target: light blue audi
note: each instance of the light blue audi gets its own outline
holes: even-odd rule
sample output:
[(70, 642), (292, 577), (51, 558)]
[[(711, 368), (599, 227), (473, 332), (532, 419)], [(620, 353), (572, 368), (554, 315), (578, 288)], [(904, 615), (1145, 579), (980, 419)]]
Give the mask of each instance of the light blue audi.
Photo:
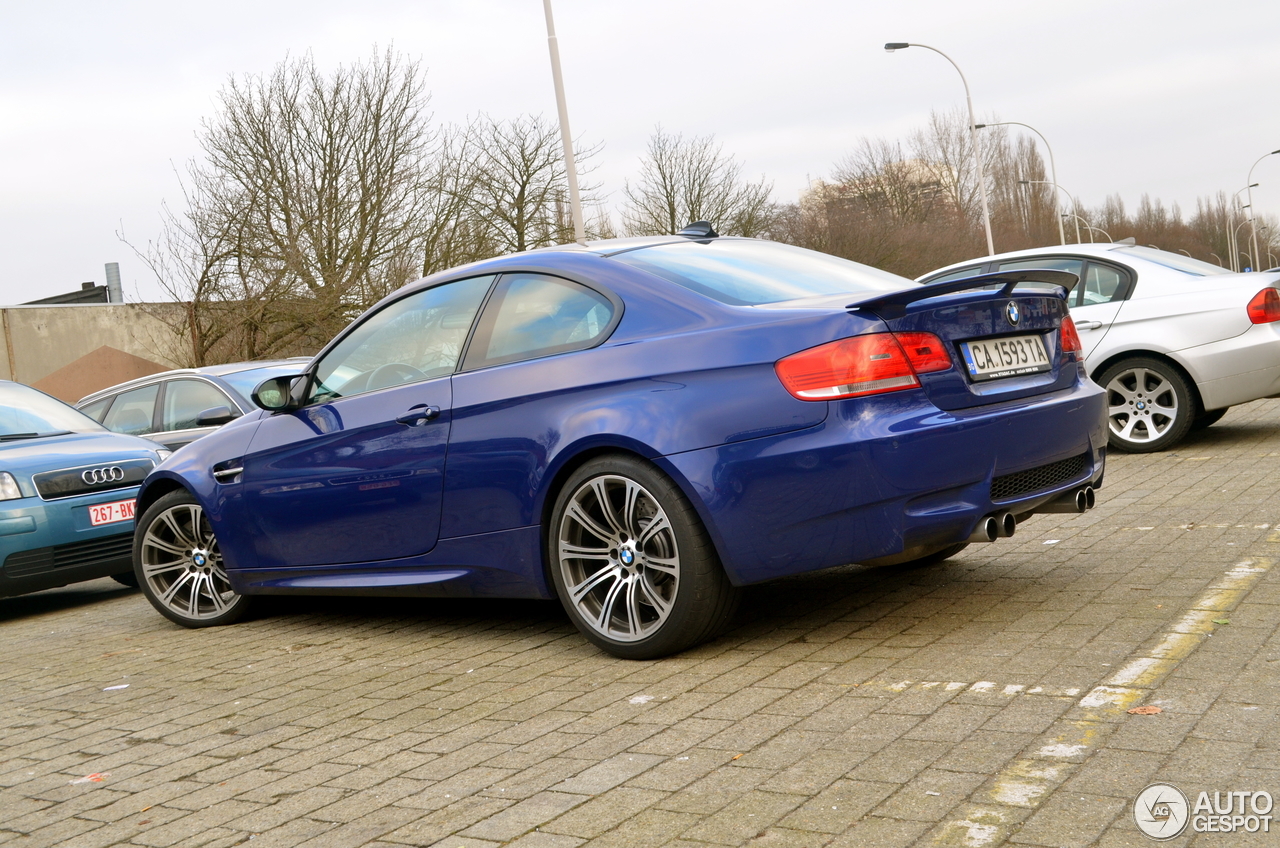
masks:
[(113, 433), (66, 404), (25, 385), (0, 380), (0, 597), (7, 597), (109, 576), (127, 585), (136, 585), (132, 571), (132, 537), (134, 526), (134, 502), (140, 481), (171, 452), (146, 439)]

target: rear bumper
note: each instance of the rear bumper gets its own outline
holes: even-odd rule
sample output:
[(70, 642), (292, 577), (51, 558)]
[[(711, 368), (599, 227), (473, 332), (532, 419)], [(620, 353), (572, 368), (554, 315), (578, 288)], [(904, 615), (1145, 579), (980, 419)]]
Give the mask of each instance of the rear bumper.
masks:
[(1195, 379), (1205, 410), (1218, 409), (1280, 394), (1280, 323), (1253, 325), (1238, 336), (1176, 352)]
[[(1003, 509), (1021, 515), (1084, 483), (1102, 481), (1106, 440), (1104, 392), (1084, 379), (1076, 387), (1035, 398), (951, 412), (939, 411), (918, 391), (835, 402), (823, 424), (803, 431), (665, 457), (663, 463), (694, 497), (733, 583), (743, 585), (843, 564), (887, 557), (921, 545), (945, 545), (966, 540), (982, 517)], [(991, 490), (994, 478), (1001, 478), (997, 493)]]

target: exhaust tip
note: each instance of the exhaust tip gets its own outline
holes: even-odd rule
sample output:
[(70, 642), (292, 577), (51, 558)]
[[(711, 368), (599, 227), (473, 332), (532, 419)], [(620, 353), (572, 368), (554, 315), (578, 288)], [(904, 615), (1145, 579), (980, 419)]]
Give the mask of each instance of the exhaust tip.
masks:
[(1095, 489), (1091, 486), (1086, 486), (1084, 489), (1086, 504), (1086, 509), (1092, 509), (1095, 507), (1096, 501)]
[(995, 518), (999, 537), (1004, 538), (1012, 538), (1016, 532), (1017, 520), (1011, 512), (1005, 511), (996, 515)]
[(987, 516), (979, 521), (968, 540), (970, 542), (994, 542), (999, 534), (999, 526), (994, 516)]

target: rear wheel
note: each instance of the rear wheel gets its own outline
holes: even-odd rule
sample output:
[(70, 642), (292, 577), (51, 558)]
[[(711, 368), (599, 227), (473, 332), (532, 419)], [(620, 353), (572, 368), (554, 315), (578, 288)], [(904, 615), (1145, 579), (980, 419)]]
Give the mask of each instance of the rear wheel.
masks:
[(1196, 431), (1206, 429), (1219, 421), (1228, 411), (1230, 407), (1222, 408), (1206, 412), (1194, 419), (1189, 430)]
[(243, 617), (248, 610), (252, 599), (235, 593), (227, 576), (216, 537), (199, 501), (187, 491), (181, 490), (166, 494), (149, 507), (138, 522), (134, 543), (135, 574), (146, 597), (162, 615), (185, 627), (196, 628), (233, 623)]
[(1097, 382), (1107, 391), (1109, 445), (1130, 452), (1152, 452), (1166, 449), (1182, 439), (1191, 428), (1194, 405), (1191, 389), (1180, 373), (1166, 362), (1148, 358), (1133, 358), (1120, 361), (1103, 372)]
[(569, 478), (557, 499), (548, 531), (548, 560), (557, 592), (569, 617), (586, 638), (612, 655), (629, 659), (653, 659), (684, 650), (714, 636), (730, 620), (739, 596), (725, 574), (709, 537), (691, 504), (671, 481), (647, 463), (630, 457), (612, 456), (591, 460)]

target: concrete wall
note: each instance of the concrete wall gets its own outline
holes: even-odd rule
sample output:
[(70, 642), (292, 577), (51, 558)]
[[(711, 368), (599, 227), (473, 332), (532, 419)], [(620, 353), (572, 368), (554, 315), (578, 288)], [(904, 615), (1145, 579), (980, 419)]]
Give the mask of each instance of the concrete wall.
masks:
[[(164, 369), (182, 367), (186, 348), (169, 325), (158, 316), (184, 308), (181, 304), (125, 304), (11, 306), (0, 308), (0, 378), (33, 384), (103, 347), (108, 347), (156, 364)], [(137, 375), (119, 376), (107, 370), (95, 377), (96, 388), (103, 388)]]

